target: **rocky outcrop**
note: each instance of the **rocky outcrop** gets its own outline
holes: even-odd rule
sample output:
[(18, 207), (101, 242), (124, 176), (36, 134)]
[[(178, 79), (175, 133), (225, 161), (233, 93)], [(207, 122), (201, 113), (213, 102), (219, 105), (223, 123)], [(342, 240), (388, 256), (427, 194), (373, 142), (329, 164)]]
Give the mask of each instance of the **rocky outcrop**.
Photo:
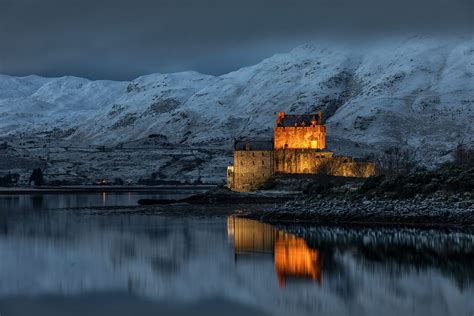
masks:
[(470, 193), (463, 193), (446, 195), (441, 193), (437, 193), (427, 196), (418, 195), (409, 199), (363, 198), (354, 200), (335, 198), (326, 198), (319, 196), (291, 201), (276, 206), (264, 212), (260, 218), (267, 222), (300, 222), (323, 223), (339, 223), (373, 225), (416, 225), (439, 226), (449, 225), (474, 226), (474, 196)]

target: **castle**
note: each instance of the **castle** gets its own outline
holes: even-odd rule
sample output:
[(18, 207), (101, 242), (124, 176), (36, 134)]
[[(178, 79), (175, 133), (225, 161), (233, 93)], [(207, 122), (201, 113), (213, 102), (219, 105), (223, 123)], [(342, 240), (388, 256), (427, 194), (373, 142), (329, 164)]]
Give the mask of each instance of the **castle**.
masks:
[(273, 140), (239, 140), (234, 142), (234, 160), (233, 165), (227, 167), (227, 185), (232, 191), (243, 192), (258, 190), (274, 173), (299, 174), (314, 174), (321, 173), (338, 176), (353, 177), (368, 177), (376, 174), (375, 164), (370, 162), (361, 162), (351, 157), (345, 156), (335, 156), (333, 152), (326, 150), (326, 128), (322, 123), (321, 113), (300, 115), (288, 115), (283, 112), (279, 112), (277, 117)]

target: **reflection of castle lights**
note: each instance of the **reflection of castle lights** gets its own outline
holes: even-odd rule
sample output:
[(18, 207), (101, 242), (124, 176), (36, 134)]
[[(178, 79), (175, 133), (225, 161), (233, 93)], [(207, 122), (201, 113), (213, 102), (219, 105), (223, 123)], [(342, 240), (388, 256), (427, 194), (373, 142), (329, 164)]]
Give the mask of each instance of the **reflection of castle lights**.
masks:
[(284, 286), (287, 277), (295, 277), (310, 278), (313, 280), (318, 281), (321, 286), (322, 284), (322, 275), (319, 252), (308, 247), (306, 241), (293, 235), (278, 232), (275, 242), (274, 251), (275, 267), (279, 282), (281, 286)]
[(102, 200), (102, 204), (105, 205), (106, 203), (107, 194), (106, 192), (102, 192), (101, 194)]
[(263, 224), (257, 221), (231, 216), (228, 219), (228, 232), (229, 240), (233, 239), (234, 245), (234, 251), (236, 255), (241, 254), (262, 254), (267, 253), (272, 254), (274, 245), (274, 230), (273, 226), (267, 224)]
[(235, 256), (250, 254), (273, 254), (275, 269), (280, 286), (285, 286), (287, 278), (305, 278), (317, 281), (322, 285), (322, 263), (320, 253), (316, 250), (309, 247), (304, 239), (279, 231), (269, 224), (264, 224), (257, 221), (241, 218), (234, 216), (229, 216), (227, 222), (227, 228), (229, 240), (233, 243)]

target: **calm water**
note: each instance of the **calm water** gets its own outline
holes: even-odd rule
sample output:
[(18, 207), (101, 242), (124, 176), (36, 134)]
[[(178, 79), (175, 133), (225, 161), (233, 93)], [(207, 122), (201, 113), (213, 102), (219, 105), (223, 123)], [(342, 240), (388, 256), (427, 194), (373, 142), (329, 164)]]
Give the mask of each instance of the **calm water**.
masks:
[(304, 226), (277, 227), (232, 216), (196, 217), (174, 217), (133, 215), (99, 215), (80, 211), (77, 207), (132, 205), (141, 197), (133, 194), (85, 195), (23, 196), (0, 196), (0, 312), (2, 316), (23, 315), (306, 315), (474, 315), (474, 234), (469, 231), (438, 231), (406, 229), (364, 229)]
[(100, 207), (123, 206), (133, 206), (137, 205), (137, 201), (141, 199), (154, 199), (158, 198), (177, 199), (187, 197), (193, 193), (177, 193), (157, 194), (142, 192), (103, 192), (101, 193), (65, 194), (34, 194), (0, 195), (0, 211), (40, 211), (51, 210), (60, 208), (62, 209), (84, 207)]

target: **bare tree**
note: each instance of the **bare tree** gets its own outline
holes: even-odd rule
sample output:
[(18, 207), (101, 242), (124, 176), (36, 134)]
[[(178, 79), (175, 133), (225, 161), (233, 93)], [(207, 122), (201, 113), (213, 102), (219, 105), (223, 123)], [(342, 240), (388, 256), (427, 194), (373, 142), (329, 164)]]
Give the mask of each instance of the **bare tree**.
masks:
[(466, 148), (463, 143), (459, 143), (453, 153), (454, 163), (459, 166), (469, 168), (474, 166), (474, 149), (472, 148)]
[(399, 147), (391, 147), (376, 155), (375, 155), (374, 159), (381, 174), (399, 174), (408, 173), (412, 171), (417, 165), (414, 152), (408, 149), (403, 149)]
[(333, 175), (336, 173), (337, 169), (337, 162), (333, 159), (323, 159), (319, 165), (318, 164), (317, 171), (318, 173), (328, 175)]
[(42, 170), (39, 168), (35, 168), (37, 169), (34, 169), (31, 175), (29, 180), (29, 184), (31, 184), (33, 182), (35, 186), (42, 186), (44, 183), (44, 179)]

